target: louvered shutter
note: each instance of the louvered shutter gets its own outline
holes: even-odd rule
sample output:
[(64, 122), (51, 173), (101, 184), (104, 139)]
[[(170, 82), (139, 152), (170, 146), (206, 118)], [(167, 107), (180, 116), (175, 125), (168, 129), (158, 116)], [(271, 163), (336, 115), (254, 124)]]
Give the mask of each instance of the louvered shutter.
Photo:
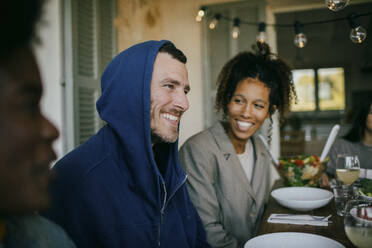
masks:
[(100, 50), (100, 72), (102, 73), (108, 64), (112, 59), (115, 53), (115, 30), (113, 21), (115, 17), (115, 2), (112, 0), (109, 1), (105, 0), (99, 0), (100, 28), (100, 34), (98, 38)]
[[(95, 108), (95, 103), (100, 95), (100, 78), (103, 71), (114, 55), (116, 51), (114, 26), (113, 23), (115, 16), (115, 0), (77, 0), (75, 1), (70, 1), (66, 8), (72, 14), (64, 16), (71, 19), (71, 31), (72, 65), (67, 64), (70, 60), (66, 59), (66, 68), (71, 67), (72, 74), (71, 81), (72, 87), (66, 87), (66, 100), (68, 101), (69, 89), (72, 89), (73, 104), (66, 103), (66, 118), (73, 117), (73, 125), (69, 124), (70, 119), (66, 121), (67, 128), (72, 127), (74, 142), (65, 142), (68, 144), (67, 151), (84, 142), (90, 137), (97, 132), (102, 123)], [(66, 86), (70, 84), (66, 75)], [(68, 129), (66, 133), (72, 133)], [(67, 138), (72, 138), (69, 134)]]

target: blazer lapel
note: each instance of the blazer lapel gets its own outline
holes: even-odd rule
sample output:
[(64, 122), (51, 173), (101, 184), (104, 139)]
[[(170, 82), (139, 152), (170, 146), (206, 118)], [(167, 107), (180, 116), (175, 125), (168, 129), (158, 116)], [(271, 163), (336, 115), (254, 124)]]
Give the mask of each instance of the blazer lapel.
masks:
[(215, 139), (218, 146), (219, 147), (224, 158), (227, 166), (229, 166), (231, 169), (238, 182), (242, 182), (242, 187), (246, 189), (246, 190), (253, 199), (256, 202), (256, 197), (253, 189), (246, 176), (239, 159), (236, 154), (235, 150), (230, 140), (225, 131), (221, 122), (216, 122), (211, 128), (211, 132)]
[[(262, 162), (265, 159), (264, 154), (262, 147), (259, 146), (258, 142), (256, 142), (256, 138), (254, 135), (252, 138), (253, 148), (254, 146), (255, 161), (255, 165), (253, 173), (252, 182), (253, 187), (254, 185), (253, 191), (258, 193), (259, 189), (257, 189), (261, 186), (262, 182), (262, 178), (264, 178), (265, 169), (262, 165), (266, 164)], [(262, 166), (257, 166), (257, 165), (261, 165)]]

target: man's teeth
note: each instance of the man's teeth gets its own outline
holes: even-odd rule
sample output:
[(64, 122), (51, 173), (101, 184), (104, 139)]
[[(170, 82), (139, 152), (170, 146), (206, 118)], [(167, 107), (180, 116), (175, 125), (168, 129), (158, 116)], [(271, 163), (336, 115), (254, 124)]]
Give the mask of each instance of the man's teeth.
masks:
[(248, 128), (252, 126), (254, 124), (247, 122), (237, 121), (237, 124), (242, 128)]
[(173, 121), (177, 121), (178, 119), (178, 117), (170, 114), (163, 114), (163, 117), (167, 119), (169, 119)]

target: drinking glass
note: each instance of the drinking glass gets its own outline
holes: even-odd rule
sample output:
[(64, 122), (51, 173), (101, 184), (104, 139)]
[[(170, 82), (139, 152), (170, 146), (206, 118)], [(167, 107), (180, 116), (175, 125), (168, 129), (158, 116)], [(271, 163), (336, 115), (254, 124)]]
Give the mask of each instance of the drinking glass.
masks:
[(337, 214), (343, 216), (345, 212), (345, 207), (346, 203), (354, 197), (353, 188), (349, 186), (358, 179), (360, 172), (360, 165), (358, 157), (356, 155), (344, 154), (338, 154), (336, 162), (336, 172), (337, 178), (344, 184), (334, 189), (334, 194), (336, 206)]
[(347, 203), (345, 211), (344, 224), (345, 232), (350, 241), (356, 246), (362, 248), (370, 248), (372, 244), (372, 202), (365, 201), (361, 200), (352, 200)]
[(341, 154), (337, 156), (336, 165), (336, 174), (339, 180), (345, 184), (347, 186), (349, 186), (355, 181), (359, 178), (360, 170), (360, 165), (359, 161), (358, 156), (355, 155)]

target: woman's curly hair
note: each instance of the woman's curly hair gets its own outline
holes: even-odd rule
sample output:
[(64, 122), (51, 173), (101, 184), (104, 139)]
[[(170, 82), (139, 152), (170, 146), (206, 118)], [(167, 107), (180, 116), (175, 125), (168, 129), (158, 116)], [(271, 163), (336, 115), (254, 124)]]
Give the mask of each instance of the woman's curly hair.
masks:
[(217, 80), (218, 89), (216, 97), (215, 107), (217, 111), (223, 114), (224, 118), (226, 118), (228, 114), (228, 106), (239, 82), (247, 78), (253, 78), (257, 79), (263, 83), (270, 89), (269, 106), (270, 119), (275, 110), (274, 105), (275, 105), (280, 114), (280, 119), (282, 122), (289, 112), (289, 107), (293, 98), (297, 100), (295, 89), (292, 77), (291, 69), (288, 64), (271, 52), (270, 47), (265, 43), (256, 42), (258, 43), (253, 48), (254, 52), (241, 52), (225, 64), (220, 73)]

